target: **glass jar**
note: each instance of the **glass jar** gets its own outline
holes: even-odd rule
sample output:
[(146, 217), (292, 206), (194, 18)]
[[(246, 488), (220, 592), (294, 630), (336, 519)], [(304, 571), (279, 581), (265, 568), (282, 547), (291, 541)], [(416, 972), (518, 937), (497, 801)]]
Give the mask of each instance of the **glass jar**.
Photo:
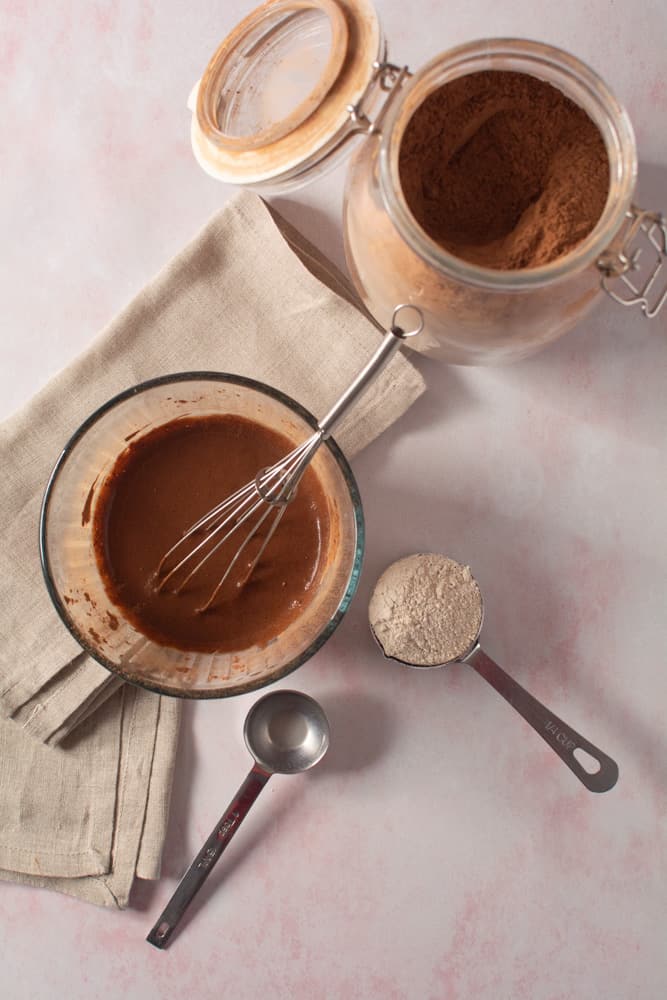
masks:
[[(598, 258), (613, 243), (624, 224), (635, 190), (637, 162), (635, 142), (629, 118), (602, 81), (576, 59), (555, 49), (530, 41), (491, 40), (473, 42), (440, 55), (408, 81), (384, 118), (381, 129), (356, 150), (347, 179), (344, 215), (346, 254), (354, 283), (367, 307), (382, 325), (391, 315), (390, 301), (410, 302), (420, 307), (426, 327), (414, 347), (456, 363), (485, 363), (517, 359), (550, 342), (575, 324), (602, 294)], [(529, 269), (501, 271), (478, 266), (452, 255), (431, 239), (416, 221), (405, 200), (399, 178), (399, 152), (404, 131), (416, 108), (434, 91), (455, 78), (481, 71), (503, 69), (534, 75), (554, 85), (587, 112), (603, 136), (610, 164), (610, 189), (602, 217), (587, 238), (570, 253), (546, 265)]]
[[(416, 305), (424, 317), (424, 331), (410, 346), (451, 363), (478, 364), (515, 360), (536, 351), (575, 325), (605, 291), (623, 305), (639, 305), (646, 316), (654, 315), (667, 297), (658, 277), (667, 256), (667, 230), (662, 217), (632, 207), (637, 172), (636, 147), (630, 118), (598, 75), (569, 54), (537, 42), (508, 39), (476, 41), (442, 53), (414, 75), (407, 68), (389, 64), (377, 17), (369, 0), (271, 0), (251, 13), (218, 48), (192, 97), (192, 144), (201, 166), (221, 180), (269, 192), (297, 188), (328, 167), (358, 139), (347, 176), (343, 226), (348, 267), (361, 300), (378, 323), (387, 329), (398, 303)], [(479, 266), (452, 255), (427, 235), (408, 208), (399, 179), (399, 151), (407, 123), (425, 98), (450, 80), (484, 70), (508, 70), (531, 75), (556, 87), (588, 114), (602, 135), (609, 161), (610, 181), (606, 205), (596, 226), (572, 251), (546, 265), (528, 269), (502, 271)]]

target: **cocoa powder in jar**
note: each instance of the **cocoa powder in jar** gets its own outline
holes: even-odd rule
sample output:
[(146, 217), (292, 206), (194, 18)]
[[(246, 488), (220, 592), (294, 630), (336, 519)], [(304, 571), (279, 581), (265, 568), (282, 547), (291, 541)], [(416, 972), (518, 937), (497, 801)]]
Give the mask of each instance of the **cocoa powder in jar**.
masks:
[(609, 190), (609, 162), (599, 129), (584, 111), (554, 86), (525, 73), (491, 70), (462, 76), (443, 85), (423, 100), (408, 123), (400, 147), (399, 172), (404, 196), (417, 222), (435, 241), (455, 256), (481, 266), (502, 270), (539, 267), (567, 254), (590, 234), (602, 214)]

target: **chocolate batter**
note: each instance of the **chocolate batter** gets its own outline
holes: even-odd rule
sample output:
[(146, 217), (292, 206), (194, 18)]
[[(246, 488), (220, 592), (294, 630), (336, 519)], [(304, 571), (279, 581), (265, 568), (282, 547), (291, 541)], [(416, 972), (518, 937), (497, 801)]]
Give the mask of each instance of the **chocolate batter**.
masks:
[(164, 554), (197, 519), (238, 488), (253, 479), (258, 470), (279, 460), (291, 451), (295, 443), (250, 419), (229, 415), (176, 419), (133, 441), (119, 457), (100, 494), (94, 513), (94, 544), (98, 564), (109, 598), (139, 631), (162, 645), (197, 651), (233, 651), (267, 643), (299, 616), (316, 590), (327, 548), (329, 529), (328, 503), (313, 469), (308, 470), (251, 578), (239, 589), (241, 569), (206, 613), (197, 612), (211, 595), (243, 536), (243, 528), (219, 550), (178, 594), (159, 588), (155, 572)]

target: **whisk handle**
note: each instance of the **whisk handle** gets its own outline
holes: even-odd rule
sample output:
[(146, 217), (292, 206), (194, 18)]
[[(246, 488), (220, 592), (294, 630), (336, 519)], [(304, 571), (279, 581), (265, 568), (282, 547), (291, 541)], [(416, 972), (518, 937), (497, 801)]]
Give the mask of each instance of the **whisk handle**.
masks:
[[(418, 334), (423, 329), (423, 317), (420, 309), (408, 304), (401, 304), (394, 309), (390, 328), (385, 334), (376, 351), (348, 388), (318, 424), (322, 441), (332, 434), (335, 427), (346, 412), (364, 392), (401, 346), (402, 341)], [(400, 323), (401, 312), (405, 316), (405, 310), (410, 310), (417, 318), (416, 326), (404, 328)]]

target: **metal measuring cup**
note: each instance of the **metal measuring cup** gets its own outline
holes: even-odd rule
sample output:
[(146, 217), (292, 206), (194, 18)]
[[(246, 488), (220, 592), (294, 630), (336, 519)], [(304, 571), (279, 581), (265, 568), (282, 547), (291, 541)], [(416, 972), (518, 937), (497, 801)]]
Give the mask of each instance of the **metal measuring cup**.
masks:
[[(481, 618), (477, 634), (468, 651), (452, 660), (443, 663), (425, 664), (411, 662), (387, 653), (373, 627), (369, 622), (373, 637), (385, 657), (403, 665), (419, 669), (441, 668), (452, 663), (466, 663), (475, 669), (529, 724), (555, 752), (587, 789), (594, 792), (603, 792), (612, 788), (617, 782), (619, 770), (615, 762), (536, 699), (498, 665), (481, 647), (480, 640), (484, 616), (484, 606), (480, 590)], [(576, 755), (579, 750), (599, 764), (596, 771), (586, 769)]]
[(188, 906), (201, 887), (263, 788), (273, 773), (294, 774), (308, 770), (321, 760), (329, 747), (330, 733), (328, 720), (320, 705), (310, 697), (297, 691), (281, 690), (266, 695), (252, 706), (244, 722), (244, 739), (255, 763), (234, 798), (186, 872), (146, 940), (160, 949), (165, 948)]

